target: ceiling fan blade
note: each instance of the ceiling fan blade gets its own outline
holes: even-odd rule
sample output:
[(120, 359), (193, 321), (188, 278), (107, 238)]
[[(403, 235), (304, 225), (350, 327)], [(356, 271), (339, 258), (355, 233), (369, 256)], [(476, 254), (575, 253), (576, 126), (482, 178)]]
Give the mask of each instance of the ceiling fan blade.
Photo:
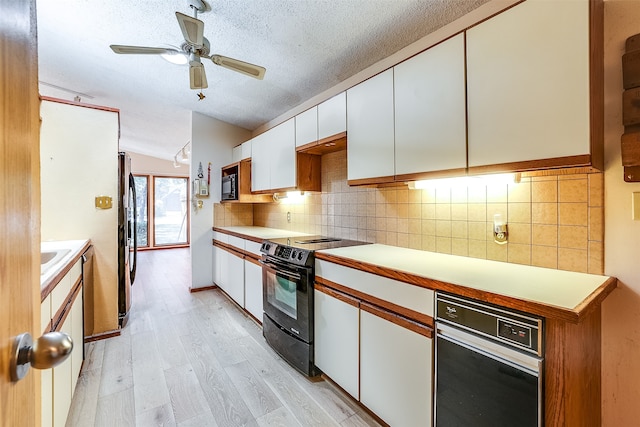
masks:
[(182, 32), (184, 37), (187, 42), (193, 46), (198, 47), (203, 46), (204, 22), (202, 21), (176, 11), (176, 16)]
[(156, 55), (167, 54), (171, 54), (178, 51), (174, 49), (165, 48), (149, 47), (136, 46), (118, 45), (110, 45), (110, 47), (115, 53), (120, 54), (152, 54)]
[(203, 64), (196, 65), (191, 65), (189, 74), (190, 76), (190, 89), (203, 89), (208, 87), (205, 71)]
[(259, 66), (235, 59), (219, 55), (212, 55), (210, 58), (215, 64), (260, 80), (264, 78), (266, 71), (264, 67)]

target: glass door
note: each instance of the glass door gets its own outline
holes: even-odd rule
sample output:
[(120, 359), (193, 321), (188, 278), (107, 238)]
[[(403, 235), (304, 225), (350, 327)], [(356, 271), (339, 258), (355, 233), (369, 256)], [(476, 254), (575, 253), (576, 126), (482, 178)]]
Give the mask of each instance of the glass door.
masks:
[(188, 178), (164, 177), (160, 177), (154, 176), (154, 246), (168, 246), (188, 244), (188, 230), (189, 226), (188, 217)]
[(148, 199), (149, 195), (148, 188), (149, 183), (148, 176), (134, 176), (136, 195), (136, 212), (131, 214), (136, 215), (137, 233), (137, 243), (138, 247), (149, 247), (148, 222), (149, 215), (148, 204)]

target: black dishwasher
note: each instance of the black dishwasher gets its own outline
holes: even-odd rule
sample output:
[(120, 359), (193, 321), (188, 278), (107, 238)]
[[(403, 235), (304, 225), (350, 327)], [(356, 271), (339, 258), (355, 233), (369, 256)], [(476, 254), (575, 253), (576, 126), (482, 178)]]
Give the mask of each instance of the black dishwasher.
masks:
[(543, 366), (542, 337), (543, 320), (534, 316), (481, 302), (447, 294), (439, 293), (436, 297), (436, 325), (434, 426), (441, 427), (471, 426), (478, 427), (488, 426), (495, 427), (503, 426), (534, 427), (543, 425), (542, 370)]

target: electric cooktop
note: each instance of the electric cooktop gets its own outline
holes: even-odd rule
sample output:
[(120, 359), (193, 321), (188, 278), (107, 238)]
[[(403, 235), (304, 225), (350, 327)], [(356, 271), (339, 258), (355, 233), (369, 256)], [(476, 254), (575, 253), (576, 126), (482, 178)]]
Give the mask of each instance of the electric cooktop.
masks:
[(313, 260), (313, 252), (318, 250), (329, 249), (351, 246), (365, 245), (370, 243), (359, 241), (319, 235), (301, 236), (265, 240), (262, 245), (261, 252), (268, 256), (271, 256), (277, 259), (299, 265), (309, 265)]

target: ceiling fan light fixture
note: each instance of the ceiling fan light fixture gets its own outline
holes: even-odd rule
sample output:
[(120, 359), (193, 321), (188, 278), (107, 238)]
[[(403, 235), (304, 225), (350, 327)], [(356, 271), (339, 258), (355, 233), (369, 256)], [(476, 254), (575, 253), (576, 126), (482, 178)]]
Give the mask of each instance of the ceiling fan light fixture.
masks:
[(169, 51), (160, 55), (162, 58), (169, 62), (173, 64), (180, 65), (184, 65), (188, 63), (188, 59), (186, 55), (183, 53), (176, 51)]

